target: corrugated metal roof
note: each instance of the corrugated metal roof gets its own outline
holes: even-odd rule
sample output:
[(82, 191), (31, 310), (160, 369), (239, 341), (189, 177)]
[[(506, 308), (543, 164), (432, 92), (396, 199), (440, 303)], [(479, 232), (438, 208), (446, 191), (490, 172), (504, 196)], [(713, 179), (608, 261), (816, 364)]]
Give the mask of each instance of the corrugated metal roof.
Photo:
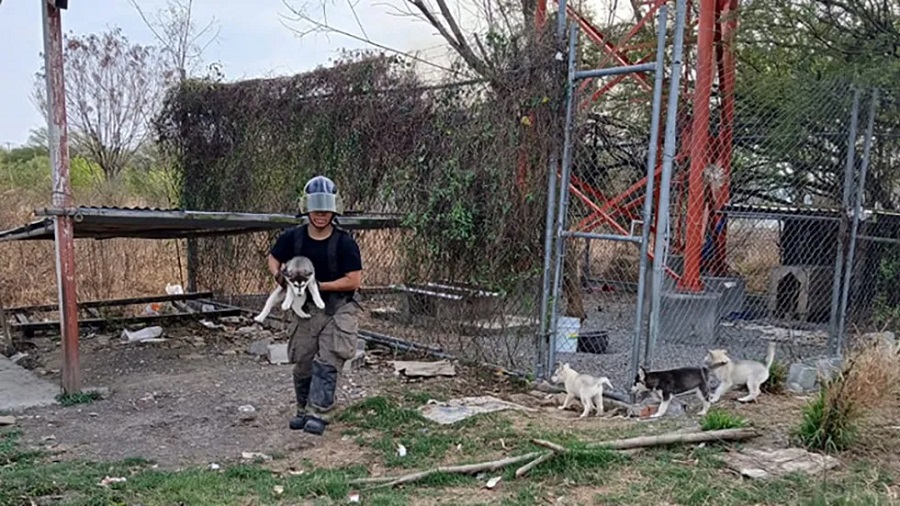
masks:
[[(73, 216), (75, 223), (74, 230), (76, 238), (91, 238), (96, 239), (127, 238), (168, 239), (191, 237), (219, 236), (285, 229), (306, 222), (305, 218), (283, 214), (194, 211), (175, 209), (82, 206), (74, 208), (47, 208), (35, 210), (34, 214), (41, 218), (20, 227), (0, 232), (0, 241), (27, 240), (54, 240), (53, 216)], [(380, 214), (349, 213), (338, 220), (342, 228), (354, 230), (393, 228), (399, 227), (402, 217), (398, 215)]]

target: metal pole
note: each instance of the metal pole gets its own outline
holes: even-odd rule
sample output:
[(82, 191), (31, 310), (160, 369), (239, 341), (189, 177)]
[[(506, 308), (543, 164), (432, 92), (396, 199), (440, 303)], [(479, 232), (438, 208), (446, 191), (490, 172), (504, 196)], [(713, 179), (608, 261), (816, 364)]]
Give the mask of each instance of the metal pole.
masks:
[(648, 264), (649, 231), (651, 227), (654, 183), (661, 110), (662, 92), (664, 76), (665, 45), (666, 37), (667, 5), (661, 5), (658, 14), (658, 27), (655, 75), (647, 165), (647, 180), (642, 215), (642, 231), (640, 247), (639, 273), (636, 314), (631, 354), (629, 364), (629, 379), (636, 377), (640, 358), (641, 339), (643, 332), (643, 319), (647, 264)]
[(565, 31), (567, 18), (566, 9), (566, 0), (558, 0), (557, 21), (557, 40), (561, 42), (565, 36)]
[(560, 183), (560, 195), (557, 214), (555, 237), (556, 241), (553, 292), (551, 300), (548, 358), (547, 369), (552, 370), (556, 360), (556, 351), (555, 347), (557, 330), (559, 301), (562, 281), (563, 260), (565, 253), (565, 238), (563, 234), (566, 224), (566, 213), (568, 201), (570, 174), (572, 158), (572, 131), (574, 119), (575, 95), (574, 77), (576, 58), (577, 27), (573, 24), (569, 30), (568, 62), (566, 117), (565, 121), (562, 171)]
[(842, 352), (847, 312), (848, 299), (858, 232), (859, 221), (859, 215), (862, 211), (866, 178), (870, 160), (871, 148), (873, 141), (874, 119), (878, 101), (878, 88), (872, 92), (861, 170), (856, 189), (856, 197), (852, 217), (849, 250), (847, 255), (844, 274), (843, 288), (836, 343), (836, 356), (842, 356)]
[(847, 221), (850, 210), (850, 198), (853, 182), (853, 171), (855, 164), (855, 151), (857, 132), (860, 101), (860, 88), (855, 88), (853, 95), (851, 118), (849, 129), (848, 150), (846, 160), (842, 191), (842, 207), (846, 212), (842, 214), (839, 224), (838, 238), (836, 242), (836, 251), (831, 304), (830, 333), (828, 347), (830, 355), (837, 356), (838, 352), (839, 312), (841, 293), (841, 275), (844, 258), (845, 242), (844, 238), (847, 233)]
[(548, 164), (548, 180), (547, 185), (548, 191), (545, 230), (544, 253), (539, 332), (535, 341), (535, 379), (544, 378), (543, 360), (545, 356), (543, 352), (545, 343), (549, 334), (547, 325), (548, 307), (548, 300), (550, 295), (551, 281), (551, 261), (552, 255), (551, 251), (553, 244), (555, 199), (558, 158), (558, 152), (555, 148), (551, 154), (550, 160)]
[(669, 229), (669, 208), (671, 177), (676, 148), (676, 120), (678, 109), (678, 95), (681, 76), (686, 8), (686, 0), (677, 0), (676, 5), (676, 19), (675, 26), (672, 69), (671, 74), (667, 107), (662, 170), (660, 177), (660, 183), (654, 251), (653, 273), (651, 297), (651, 310), (647, 345), (645, 351), (644, 362), (648, 368), (652, 365), (653, 353), (658, 339), (661, 296), (667, 253)]
[[(48, 139), (50, 159), (52, 168), (52, 203), (55, 208), (71, 208), (72, 199), (69, 175), (69, 158), (68, 149), (61, 19), (61, 10), (44, 0), (42, 0), (43, 42), (48, 113)], [(81, 375), (79, 363), (78, 340), (77, 299), (75, 281), (73, 217), (65, 215), (54, 217), (55, 244), (62, 350), (62, 386), (65, 393), (80, 391)]]

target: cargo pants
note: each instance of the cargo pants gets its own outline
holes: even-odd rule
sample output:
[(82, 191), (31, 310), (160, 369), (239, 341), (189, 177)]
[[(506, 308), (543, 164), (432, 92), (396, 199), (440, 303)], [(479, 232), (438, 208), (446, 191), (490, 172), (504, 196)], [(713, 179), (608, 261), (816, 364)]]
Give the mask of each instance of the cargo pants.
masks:
[(311, 414), (327, 423), (327, 413), (335, 407), (335, 393), (338, 377), (346, 361), (351, 359), (356, 355), (359, 324), (360, 304), (354, 300), (343, 300), (336, 305), (333, 316), (329, 316), (325, 312), (312, 305), (306, 310), (312, 317), (303, 319), (292, 313), (292, 320), (287, 330), (289, 338), (288, 351), (290, 360), (294, 365), (292, 370), (297, 406), (297, 417), (301, 419)]

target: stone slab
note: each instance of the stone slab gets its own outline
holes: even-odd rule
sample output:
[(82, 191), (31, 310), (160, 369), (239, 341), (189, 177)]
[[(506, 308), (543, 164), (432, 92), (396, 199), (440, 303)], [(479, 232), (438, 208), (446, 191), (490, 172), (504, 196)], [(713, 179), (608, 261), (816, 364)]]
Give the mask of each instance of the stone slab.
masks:
[(0, 412), (12, 412), (19, 411), (29, 408), (55, 404), (57, 395), (61, 392), (60, 386), (38, 376), (26, 369), (14, 363), (5, 356), (0, 355)]
[(278, 365), (289, 364), (288, 349), (288, 343), (274, 343), (267, 346), (267, 352), (268, 360), (271, 364)]

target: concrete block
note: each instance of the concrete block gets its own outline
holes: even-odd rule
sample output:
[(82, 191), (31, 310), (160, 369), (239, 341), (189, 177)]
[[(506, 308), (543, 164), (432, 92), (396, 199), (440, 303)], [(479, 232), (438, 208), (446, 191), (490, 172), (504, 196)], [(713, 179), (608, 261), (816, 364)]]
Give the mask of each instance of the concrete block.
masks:
[(288, 343), (274, 343), (267, 346), (267, 354), (269, 362), (275, 365), (289, 364), (288, 349)]
[(816, 367), (801, 363), (792, 363), (789, 369), (787, 383), (789, 390), (798, 393), (808, 393), (816, 390), (818, 381), (818, 372)]
[(670, 292), (661, 294), (659, 340), (672, 344), (686, 344), (707, 345), (714, 341), (718, 321), (720, 294), (713, 292), (690, 293), (686, 292)]
[(826, 381), (832, 380), (841, 370), (843, 366), (843, 360), (839, 357), (831, 357), (829, 358), (824, 358), (816, 360), (815, 367), (818, 375)]
[(729, 319), (729, 315), (743, 312), (745, 301), (745, 282), (743, 278), (737, 277), (725, 277), (705, 276), (701, 278), (707, 290), (713, 292), (721, 294), (721, 298), (719, 304), (719, 318)]

